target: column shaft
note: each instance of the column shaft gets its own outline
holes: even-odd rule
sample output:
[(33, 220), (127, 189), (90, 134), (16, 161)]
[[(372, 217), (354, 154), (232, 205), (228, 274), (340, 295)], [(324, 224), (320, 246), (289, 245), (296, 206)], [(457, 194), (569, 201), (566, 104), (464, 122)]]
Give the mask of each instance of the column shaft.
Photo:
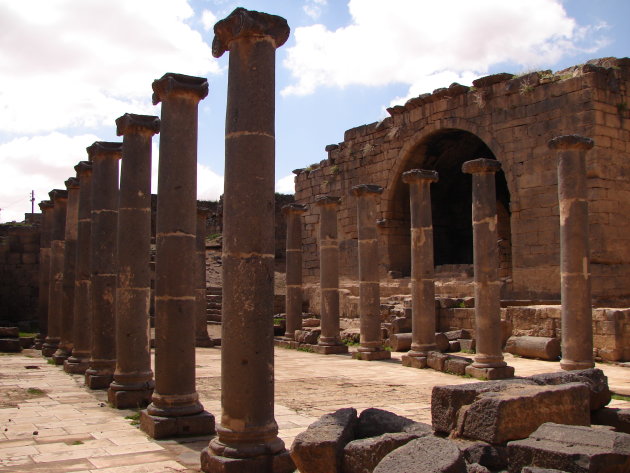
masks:
[(38, 311), (38, 325), (39, 331), (35, 343), (35, 349), (41, 349), (46, 337), (47, 331), (49, 300), (50, 270), (51, 246), (51, 233), (53, 221), (53, 210), (54, 204), (48, 200), (44, 200), (39, 205), (42, 212), (42, 224), (40, 232), (40, 253)]
[(294, 340), (295, 336), (295, 330), (302, 330), (302, 220), (301, 215), (306, 211), (306, 206), (298, 204), (290, 204), (283, 207), (283, 211), (286, 217), (287, 223), (286, 250), (286, 302), (285, 306), (286, 318), (286, 325), (284, 337), (290, 340)]
[(207, 219), (209, 211), (207, 208), (197, 207), (196, 249), (196, 287), (195, 291), (196, 305), (195, 345), (199, 347), (212, 347), (213, 343), (208, 334), (207, 326), (206, 267), (206, 241)]

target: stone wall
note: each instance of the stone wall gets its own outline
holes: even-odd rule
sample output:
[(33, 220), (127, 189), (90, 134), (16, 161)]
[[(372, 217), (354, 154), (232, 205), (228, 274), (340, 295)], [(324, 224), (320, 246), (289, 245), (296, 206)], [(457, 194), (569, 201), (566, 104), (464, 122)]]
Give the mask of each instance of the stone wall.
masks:
[[(347, 130), (341, 143), (327, 146), (328, 159), (296, 172), (296, 203), (311, 204), (318, 193), (341, 196), (343, 200), (339, 213), (340, 267), (342, 275), (357, 279), (356, 201), (349, 191), (352, 186), (365, 183), (381, 185), (385, 188), (380, 206), (381, 275), (409, 275), (410, 253), (408, 188), (401, 182), (401, 173), (412, 168), (435, 169), (440, 175), (440, 182), (432, 186), (432, 200), (436, 265), (472, 263), (472, 235), (470, 221), (470, 181), (461, 171), (461, 164), (466, 160), (484, 157), (500, 160), (503, 170), (497, 177), (498, 224), (501, 253), (501, 271), (512, 298), (559, 298), (559, 218), (557, 196), (556, 156), (547, 147), (548, 140), (558, 135), (579, 134), (592, 138), (596, 145), (587, 156), (590, 215), (591, 266), (594, 296), (601, 301), (630, 301), (630, 118), (629, 106), (630, 59), (606, 58), (557, 72), (541, 71), (517, 77), (510, 74), (498, 74), (478, 79), (471, 88), (457, 84), (411, 99), (404, 105), (388, 109), (390, 116), (381, 121)], [(304, 240), (304, 280), (316, 280), (318, 276), (317, 229), (319, 216), (314, 205), (305, 215)]]
[(39, 226), (20, 224), (1, 224), (0, 232), (0, 325), (17, 325), (22, 330), (30, 331), (37, 329), (37, 317), (39, 270), (40, 235)]

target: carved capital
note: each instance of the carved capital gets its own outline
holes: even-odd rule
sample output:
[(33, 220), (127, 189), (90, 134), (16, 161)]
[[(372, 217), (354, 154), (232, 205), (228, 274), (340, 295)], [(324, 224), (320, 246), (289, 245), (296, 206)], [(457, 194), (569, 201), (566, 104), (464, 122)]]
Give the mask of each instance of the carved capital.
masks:
[(90, 161), (94, 161), (94, 158), (99, 157), (117, 159), (121, 159), (122, 147), (122, 142), (111, 142), (97, 141), (90, 146), (86, 148)]
[(174, 73), (166, 73), (159, 79), (154, 80), (152, 84), (153, 93), (152, 100), (153, 104), (156, 105), (171, 95), (178, 96), (186, 96), (199, 101), (205, 98), (208, 94), (209, 86), (206, 78)]
[(89, 173), (92, 171), (92, 166), (91, 162), (87, 161), (81, 161), (76, 165), (74, 167), (78, 177), (82, 174)]
[(572, 135), (564, 135), (555, 137), (548, 142), (548, 147), (552, 150), (589, 150), (593, 148), (594, 142), (592, 139), (574, 134)]
[(351, 187), (351, 191), (356, 197), (372, 194), (382, 194), (383, 188), (380, 186), (372, 184), (362, 184)]
[(433, 170), (416, 169), (412, 169), (403, 173), (402, 178), (403, 182), (408, 184), (413, 182), (422, 181), (428, 181), (429, 183), (438, 182), (438, 172)]
[(257, 37), (271, 40), (275, 48), (282, 46), (287, 40), (290, 33), (290, 29), (285, 19), (279, 16), (255, 11), (248, 10), (238, 7), (229, 16), (215, 24), (214, 29), (215, 36), (212, 45), (212, 55), (217, 58), (222, 56), (224, 52), (228, 51), (231, 42), (242, 38), (253, 37)]
[(61, 200), (67, 200), (68, 196), (68, 191), (66, 190), (58, 189), (54, 189), (49, 192), (49, 196), (52, 202), (54, 203)]
[(494, 159), (482, 158), (477, 159), (465, 162), (462, 166), (462, 172), (469, 174), (494, 173), (498, 172), (501, 168), (501, 163)]
[(148, 133), (152, 135), (159, 133), (160, 129), (160, 119), (156, 116), (140, 115), (127, 113), (115, 120), (117, 131), (117, 136), (121, 136), (127, 134), (141, 134)]
[(54, 207), (54, 203), (50, 200), (43, 200), (38, 204), (41, 211), (44, 212), (53, 208)]
[(340, 205), (341, 201), (340, 197), (325, 195), (319, 195), (315, 197), (315, 204), (319, 206), (324, 206), (328, 205), (332, 206), (336, 206)]
[(69, 177), (65, 182), (66, 187), (68, 190), (73, 189), (78, 189), (79, 187), (79, 179), (78, 179), (75, 177)]
[(287, 204), (282, 207), (282, 211), (284, 215), (293, 214), (301, 214), (307, 211), (308, 207), (306, 205), (302, 204), (294, 203), (289, 203), (291, 204)]

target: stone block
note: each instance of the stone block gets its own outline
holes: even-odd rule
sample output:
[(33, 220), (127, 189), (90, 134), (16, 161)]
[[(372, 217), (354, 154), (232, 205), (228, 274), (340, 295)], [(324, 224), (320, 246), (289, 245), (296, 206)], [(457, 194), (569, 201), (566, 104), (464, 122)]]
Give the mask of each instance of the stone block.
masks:
[(19, 328), (17, 327), (0, 327), (0, 337), (3, 338), (18, 338), (19, 336)]
[(630, 409), (610, 408), (605, 407), (591, 412), (591, 424), (598, 425), (605, 425), (613, 427), (616, 431), (630, 434)]
[(476, 349), (476, 343), (474, 339), (459, 339), (460, 349), (461, 351), (468, 352), (474, 352)]
[(627, 473), (630, 469), (630, 435), (591, 427), (566, 425), (551, 423), (546, 423), (541, 426), (526, 439), (513, 441), (508, 443), (508, 451), (510, 462), (508, 472), (513, 473), (521, 473), (522, 469), (527, 466), (531, 467), (548, 468), (575, 473)]
[(357, 352), (359, 351), (353, 353), (353, 358), (355, 359), (367, 361), (375, 361), (382, 360), (391, 359), (391, 352), (386, 350), (377, 350), (379, 351), (365, 352)]
[(34, 336), (31, 336), (27, 337), (19, 337), (20, 343), (23, 349), (24, 348), (30, 348), (34, 346), (35, 341), (35, 337)]
[(445, 334), (443, 333), (436, 333), (435, 335), (436, 351), (443, 352), (448, 351), (450, 348), (450, 344), (449, 340)]
[(459, 341), (460, 339), (464, 339), (468, 340), (472, 338), (470, 331), (465, 329), (460, 329), (462, 330), (456, 330), (452, 331), (444, 332), (449, 341)]
[(510, 366), (495, 367), (487, 368), (480, 368), (470, 365), (466, 367), (465, 374), (479, 379), (486, 380), (499, 380), (512, 378), (514, 375), (514, 368)]
[(427, 360), (427, 366), (437, 371), (444, 371), (445, 367), (446, 360), (448, 359), (449, 355), (443, 354), (439, 352), (432, 352), (434, 351), (428, 353)]
[(393, 433), (404, 432), (408, 428), (414, 428), (414, 432), (421, 431), (432, 432), (432, 428), (427, 424), (416, 422), (410, 419), (385, 410), (374, 408), (369, 408), (362, 411), (357, 422), (355, 437), (358, 438), (375, 437), (387, 433)]
[(337, 345), (312, 345), (313, 352), (315, 353), (327, 355), (332, 354), (343, 354), (348, 353), (348, 346), (341, 344)]
[(507, 341), (505, 348), (506, 352), (528, 358), (556, 361), (559, 360), (561, 352), (560, 339), (556, 338), (524, 336), (517, 337), (511, 336)]
[(449, 341), (449, 346), (448, 351), (454, 352), (458, 352), (461, 350), (461, 346), (459, 341), (455, 340), (453, 341)]
[(140, 417), (140, 429), (154, 439), (161, 439), (179, 436), (196, 435), (210, 435), (215, 433), (215, 420), (213, 415), (205, 411), (194, 415), (174, 417), (164, 417), (149, 415), (146, 410), (142, 410)]
[(291, 447), (291, 457), (300, 473), (341, 473), (343, 462), (343, 450), (346, 445), (355, 438), (355, 432), (358, 421), (356, 409), (352, 408), (345, 408), (323, 416), (317, 421), (309, 426), (307, 430), (297, 435)]
[(488, 392), (480, 394), (474, 402), (460, 411), (457, 424), (457, 434), (463, 437), (499, 444), (512, 440), (525, 438), (546, 422), (560, 422), (573, 425), (590, 425), (590, 414), (588, 404), (588, 388), (582, 383), (570, 383), (556, 386), (513, 386), (500, 392)]
[(359, 473), (372, 472), (381, 460), (392, 451), (419, 437), (419, 434), (405, 433), (387, 433), (374, 437), (363, 438), (349, 442), (344, 448), (343, 459), (343, 473)]
[(377, 473), (407, 473), (412, 472), (435, 473), (467, 473), (465, 461), (462, 453), (454, 442), (432, 436), (426, 436), (411, 441), (386, 455), (372, 472)]
[(406, 367), (410, 367), (418, 369), (423, 369), (427, 367), (427, 358), (425, 357), (411, 356), (407, 355), (403, 355), (401, 358), (402, 365)]
[(278, 454), (245, 458), (231, 458), (213, 455), (207, 447), (201, 451), (201, 471), (217, 473), (293, 473), (296, 469), (288, 451), (284, 451)]
[(466, 367), (473, 363), (473, 361), (471, 358), (449, 355), (445, 363), (444, 367), (444, 371), (450, 373), (461, 376), (465, 375), (466, 371)]
[(455, 438), (454, 440), (464, 455), (465, 460), (469, 464), (479, 464), (493, 471), (507, 469), (508, 457), (507, 447), (503, 445), (494, 445), (478, 440), (471, 440), (460, 438)]
[(530, 376), (529, 379), (540, 385), (554, 385), (575, 382), (581, 382), (587, 384), (590, 390), (590, 409), (593, 410), (599, 409), (607, 405), (611, 399), (611, 395), (605, 374), (600, 369), (592, 368), (591, 369), (561, 372), (546, 373)]
[(22, 347), (19, 338), (0, 338), (0, 352), (22, 352)]

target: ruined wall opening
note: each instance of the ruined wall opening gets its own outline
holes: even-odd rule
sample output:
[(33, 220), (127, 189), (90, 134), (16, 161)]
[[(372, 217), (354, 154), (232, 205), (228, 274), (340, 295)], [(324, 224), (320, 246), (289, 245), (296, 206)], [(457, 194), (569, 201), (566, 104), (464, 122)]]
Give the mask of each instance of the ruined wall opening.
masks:
[[(439, 181), (431, 186), (431, 193), (434, 239), (434, 263), (436, 267), (446, 265), (473, 265), (473, 255), (471, 210), (472, 200), (472, 177), (461, 171), (462, 164), (466, 161), (479, 158), (497, 159), (489, 147), (477, 136), (467, 131), (456, 129), (443, 129), (431, 134), (418, 143), (408, 155), (401, 173), (414, 168), (438, 171)], [(409, 188), (398, 175), (390, 210), (389, 241), (388, 246), (390, 270), (405, 276), (410, 275), (410, 229)], [(502, 277), (510, 275), (511, 269), (511, 237), (509, 204), (510, 198), (504, 172), (500, 171), (496, 176), (497, 211), (498, 217), (498, 243), (500, 251), (500, 273)]]

